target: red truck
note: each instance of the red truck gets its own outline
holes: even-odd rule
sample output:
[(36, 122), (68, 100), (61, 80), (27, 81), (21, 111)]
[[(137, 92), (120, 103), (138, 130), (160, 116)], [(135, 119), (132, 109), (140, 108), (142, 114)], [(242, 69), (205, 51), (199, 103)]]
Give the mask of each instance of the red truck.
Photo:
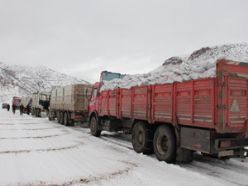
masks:
[(20, 109), (21, 99), (20, 97), (14, 96), (12, 99), (12, 110), (15, 115), (15, 113), (16, 109)]
[(102, 130), (111, 131), (118, 131), (131, 132), (133, 149), (138, 153), (150, 153), (154, 152), (158, 160), (170, 163), (177, 161), (184, 162), (189, 162), (193, 160), (192, 154), (196, 151), (206, 155), (222, 159), (233, 157), (247, 157), (248, 135), (248, 64), (239, 62), (230, 61), (222, 59), (217, 61), (216, 66), (216, 77), (166, 84), (139, 86), (133, 87), (129, 89), (119, 88), (100, 92), (102, 82), (95, 84), (92, 95), (89, 107), (89, 122), (92, 135), (99, 137)]

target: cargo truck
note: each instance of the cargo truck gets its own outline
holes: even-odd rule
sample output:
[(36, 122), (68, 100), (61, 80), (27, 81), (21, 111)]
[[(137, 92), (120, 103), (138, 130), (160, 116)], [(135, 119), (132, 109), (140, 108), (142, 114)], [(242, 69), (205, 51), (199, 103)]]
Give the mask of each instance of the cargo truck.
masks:
[(42, 112), (47, 114), (48, 112), (48, 110), (50, 102), (50, 93), (48, 92), (36, 92), (38, 93), (33, 93), (32, 98), (31, 114), (36, 117), (41, 117), (41, 114)]
[(49, 120), (53, 120), (57, 119), (58, 123), (64, 124), (68, 126), (74, 125), (74, 122), (82, 122), (87, 121), (88, 115), (88, 106), (92, 90), (92, 85), (80, 84), (73, 84), (75, 85), (70, 85), (62, 87), (58, 87), (53, 89), (51, 95), (51, 99), (49, 111)]
[(247, 151), (245, 148), (248, 144), (248, 64), (240, 62), (230, 61), (222, 59), (217, 61), (216, 66), (216, 77), (163, 84), (140, 86), (133, 87), (128, 89), (122, 88), (117, 88), (113, 90), (99, 91), (103, 82), (95, 83), (89, 107), (89, 124), (92, 135), (99, 137), (102, 131), (123, 131), (132, 134), (132, 141), (133, 149), (138, 153), (143, 153), (148, 154), (154, 152), (158, 160), (173, 163), (176, 161), (183, 162), (189, 162), (193, 160), (193, 152), (197, 151), (205, 155), (211, 156), (215, 158), (224, 159), (232, 157), (247, 157)]
[(21, 103), (19, 104), (23, 107), (23, 111), (21, 112), (28, 114), (29, 115), (31, 111), (32, 101), (32, 97), (28, 96), (23, 97), (21, 99)]
[(15, 95), (12, 99), (12, 111), (15, 115), (15, 111), (18, 109), (20, 109), (21, 98), (16, 96)]

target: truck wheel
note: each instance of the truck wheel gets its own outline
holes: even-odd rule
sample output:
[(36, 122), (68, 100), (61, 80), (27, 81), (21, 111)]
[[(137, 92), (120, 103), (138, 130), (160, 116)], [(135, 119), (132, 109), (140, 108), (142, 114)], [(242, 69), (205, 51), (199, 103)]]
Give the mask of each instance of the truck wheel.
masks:
[(151, 154), (153, 151), (152, 141), (153, 137), (153, 131), (150, 129), (148, 127), (145, 123), (141, 122), (137, 122), (134, 126), (132, 130), (132, 143), (134, 151), (135, 151), (138, 153)]
[(54, 117), (52, 117), (52, 113), (50, 112), (49, 111), (48, 116), (49, 121), (53, 121), (54, 119)]
[(59, 121), (60, 117), (58, 113), (57, 114), (57, 122), (60, 123)]
[(61, 117), (61, 112), (58, 112), (57, 118), (58, 122), (58, 123), (62, 124)]
[(64, 115), (64, 124), (67, 126), (69, 126), (68, 113), (65, 112)]
[(60, 112), (60, 122), (63, 126), (64, 124), (64, 113), (62, 112)]
[(170, 128), (168, 126), (162, 125), (157, 128), (154, 136), (153, 143), (154, 151), (156, 156), (159, 161), (164, 161), (168, 163), (174, 163), (176, 159), (176, 139), (174, 131)]
[(97, 119), (94, 115), (92, 118), (91, 116), (90, 122), (90, 126), (91, 134), (96, 137), (99, 137), (101, 134), (101, 130), (99, 129), (100, 127)]

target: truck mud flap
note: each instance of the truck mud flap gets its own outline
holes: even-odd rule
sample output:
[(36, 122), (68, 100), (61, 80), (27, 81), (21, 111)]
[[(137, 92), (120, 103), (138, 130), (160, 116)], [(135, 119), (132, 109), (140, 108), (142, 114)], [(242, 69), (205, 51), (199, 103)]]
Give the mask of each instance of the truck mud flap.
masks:
[(180, 138), (181, 140), (180, 147), (187, 149), (192, 150), (198, 151), (206, 153), (211, 153), (212, 151), (212, 149), (211, 149), (213, 146), (211, 138), (211, 130), (193, 128), (187, 127), (181, 127)]

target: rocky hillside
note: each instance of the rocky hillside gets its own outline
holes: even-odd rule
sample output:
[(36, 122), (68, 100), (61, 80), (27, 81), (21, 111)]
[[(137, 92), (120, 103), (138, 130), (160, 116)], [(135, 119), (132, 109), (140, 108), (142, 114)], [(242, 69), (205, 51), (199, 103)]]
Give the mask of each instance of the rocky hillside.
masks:
[(61, 86), (70, 84), (75, 83), (88, 83), (88, 82), (60, 73), (46, 67), (42, 66), (35, 67), (16, 65), (8, 65), (0, 62), (0, 102), (9, 102), (13, 96), (18, 95), (16, 96), (21, 96), (29, 94), (33, 92), (42, 91), (47, 91), (51, 90), (52, 86)]
[(113, 89), (117, 87), (128, 88), (138, 85), (158, 84), (163, 83), (181, 82), (184, 81), (194, 79), (210, 77), (214, 77), (216, 73), (216, 60), (223, 58), (243, 62), (248, 62), (248, 43), (242, 43), (240, 44), (233, 44), (225, 45), (210, 47), (205, 47), (195, 51), (188, 55), (182, 56), (183, 57), (178, 56), (172, 57), (164, 61), (164, 62), (161, 66), (147, 74), (128, 75), (121, 79), (115, 79), (109, 82), (105, 82), (105, 83), (101, 90)]

